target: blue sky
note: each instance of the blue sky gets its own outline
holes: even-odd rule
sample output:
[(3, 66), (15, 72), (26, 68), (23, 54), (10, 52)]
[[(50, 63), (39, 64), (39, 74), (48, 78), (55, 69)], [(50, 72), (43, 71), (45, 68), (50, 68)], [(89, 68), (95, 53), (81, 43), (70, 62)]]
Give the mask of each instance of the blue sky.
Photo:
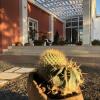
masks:
[(97, 11), (97, 14), (100, 14), (100, 0), (96, 0), (97, 2), (97, 9), (96, 7)]

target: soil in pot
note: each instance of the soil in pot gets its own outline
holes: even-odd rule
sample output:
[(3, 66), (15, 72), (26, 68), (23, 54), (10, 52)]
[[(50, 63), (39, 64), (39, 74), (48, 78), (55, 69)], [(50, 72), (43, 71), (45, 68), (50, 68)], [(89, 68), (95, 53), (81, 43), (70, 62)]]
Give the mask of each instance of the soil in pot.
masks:
[[(78, 93), (74, 92), (73, 93), (62, 96), (60, 90), (59, 91), (58, 90), (56, 94), (52, 94), (51, 89), (50, 91), (50, 86), (51, 88), (52, 84), (44, 80), (44, 78), (40, 76), (37, 72), (34, 72), (32, 75), (32, 79), (36, 81), (38, 85), (39, 85), (43, 91), (49, 98), (54, 99), (63, 99), (72, 97), (80, 95), (82, 93)], [(82, 99), (81, 99), (79, 100), (84, 100)], [(40, 85), (41, 85), (42, 86), (40, 86)]]

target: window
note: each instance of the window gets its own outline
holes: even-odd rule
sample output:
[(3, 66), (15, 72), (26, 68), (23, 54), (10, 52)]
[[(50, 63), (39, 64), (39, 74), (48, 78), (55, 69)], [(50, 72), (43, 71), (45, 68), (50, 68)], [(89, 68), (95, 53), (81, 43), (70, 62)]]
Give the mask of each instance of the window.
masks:
[(72, 21), (71, 20), (71, 19), (67, 19), (66, 22)]
[(80, 20), (82, 21), (83, 20), (83, 16), (80, 16), (79, 19)]
[(70, 27), (71, 26), (71, 22), (67, 22), (69, 23), (66, 23), (66, 27)]
[(83, 16), (73, 16), (75, 17), (71, 17), (71, 18), (66, 20), (66, 41), (69, 43), (73, 43), (73, 44), (80, 40), (82, 41), (83, 37)]
[(79, 36), (81, 42), (83, 39), (83, 27), (79, 27)]
[(79, 24), (79, 26), (83, 26), (83, 21), (80, 21)]
[(32, 22), (29, 22), (29, 26), (32, 27)]
[(78, 21), (76, 22), (72, 22), (72, 26), (78, 26)]
[(78, 21), (78, 18), (72, 18), (72, 21)]
[(37, 40), (38, 38), (38, 21), (34, 19), (30, 18), (28, 18), (28, 32), (32, 31), (33, 30), (37, 31), (36, 32), (35, 36), (34, 34), (34, 39)]

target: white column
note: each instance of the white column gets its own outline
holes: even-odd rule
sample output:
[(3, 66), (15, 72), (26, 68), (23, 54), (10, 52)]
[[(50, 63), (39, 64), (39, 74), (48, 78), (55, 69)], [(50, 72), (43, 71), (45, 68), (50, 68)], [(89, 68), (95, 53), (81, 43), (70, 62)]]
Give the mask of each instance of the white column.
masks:
[(80, 37), (79, 26), (79, 15), (78, 17), (78, 41), (80, 41)]
[(50, 15), (49, 18), (49, 27), (50, 39), (53, 43), (54, 40), (54, 19), (53, 15)]
[(92, 37), (93, 37), (93, 40), (97, 39), (95, 40), (100, 40), (100, 17), (97, 17), (96, 19), (95, 17), (94, 24), (95, 25), (93, 29), (94, 33)]
[(95, 24), (96, 14), (96, 0), (92, 0), (91, 3), (91, 41), (95, 40), (94, 39), (94, 37), (95, 31), (94, 33), (95, 28)]
[(85, 45), (89, 45), (91, 42), (91, 25), (90, 27), (91, 23), (91, 8), (90, 1), (92, 0), (83, 0), (83, 44)]
[(65, 41), (66, 39), (66, 19), (63, 23), (63, 37)]
[(27, 14), (28, 16), (27, 12), (27, 8), (28, 10), (27, 5), (27, 0), (20, 0), (20, 25), (21, 37), (21, 41), (23, 44), (27, 42), (28, 42), (28, 25), (27, 22), (28, 24)]

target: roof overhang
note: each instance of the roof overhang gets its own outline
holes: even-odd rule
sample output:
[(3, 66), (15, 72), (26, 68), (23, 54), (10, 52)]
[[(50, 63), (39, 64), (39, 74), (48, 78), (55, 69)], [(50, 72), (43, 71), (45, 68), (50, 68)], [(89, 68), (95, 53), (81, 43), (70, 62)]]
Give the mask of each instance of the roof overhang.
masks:
[(83, 15), (83, 0), (33, 0), (34, 2), (39, 4), (41, 6), (45, 8), (55, 15), (62, 19), (62, 20), (65, 19), (70, 18), (68, 17), (74, 16)]
[(51, 15), (59, 20), (64, 23), (65, 21), (58, 16), (56, 15), (52, 12), (40, 4), (41, 3), (36, 2), (36, 0), (28, 0), (29, 2), (35, 5), (47, 13)]

